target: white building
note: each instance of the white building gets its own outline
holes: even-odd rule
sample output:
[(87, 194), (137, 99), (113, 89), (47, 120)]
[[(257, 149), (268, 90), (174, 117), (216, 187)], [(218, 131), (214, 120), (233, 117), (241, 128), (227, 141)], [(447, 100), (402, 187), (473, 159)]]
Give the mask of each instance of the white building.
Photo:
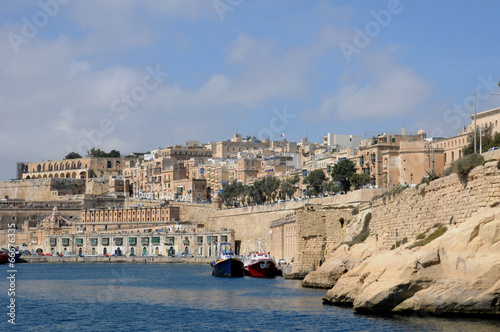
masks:
[(361, 140), (361, 135), (343, 135), (328, 133), (323, 137), (323, 145), (330, 147), (336, 146), (340, 149), (354, 149), (360, 146)]

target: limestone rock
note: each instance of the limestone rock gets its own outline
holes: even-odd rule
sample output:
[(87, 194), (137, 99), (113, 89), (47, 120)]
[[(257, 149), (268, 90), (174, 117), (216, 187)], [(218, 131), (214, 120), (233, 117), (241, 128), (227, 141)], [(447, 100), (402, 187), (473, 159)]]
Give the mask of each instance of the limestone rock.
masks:
[(316, 270), (308, 274), (302, 282), (302, 286), (306, 287), (321, 288), (330, 288), (334, 286), (337, 281), (343, 274), (347, 272), (346, 264), (348, 260), (340, 258), (334, 258), (329, 260), (328, 260), (320, 267)]
[(370, 313), (398, 313), (427, 312), (436, 315), (467, 314), (500, 317), (500, 257), (499, 252), (500, 244), (500, 220), (498, 216), (499, 208), (487, 208), (475, 215), (463, 223), (451, 227), (445, 234), (423, 247), (410, 250), (390, 251), (369, 258), (340, 277), (335, 285), (323, 298), (324, 302), (340, 305), (352, 305), (357, 312)]

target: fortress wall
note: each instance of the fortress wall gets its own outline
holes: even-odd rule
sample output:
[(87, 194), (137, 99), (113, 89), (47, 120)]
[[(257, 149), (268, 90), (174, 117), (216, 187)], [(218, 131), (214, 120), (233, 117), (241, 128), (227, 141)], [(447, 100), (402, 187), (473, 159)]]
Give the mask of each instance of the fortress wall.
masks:
[[(461, 183), (456, 173), (434, 181), (427, 185), (421, 185), (413, 187), (391, 197), (379, 198), (372, 203), (373, 216), (370, 226), (372, 234), (378, 233), (383, 240), (383, 245), (389, 249), (397, 240), (401, 240), (406, 236), (408, 240), (415, 239), (417, 235), (424, 232), (436, 224), (441, 223), (445, 225), (452, 223), (460, 223), (464, 221), (481, 208), (500, 200), (500, 171), (497, 167), (497, 162), (493, 161), (472, 170), (466, 183)], [(398, 234), (396, 238), (396, 228)]]
[(48, 201), (56, 199), (60, 195), (64, 195), (68, 194), (73, 195), (77, 195), (85, 193), (85, 180), (79, 179), (51, 178), (45, 178), (43, 179), (17, 180), (5, 181), (0, 181), (0, 198), (5, 198), (6, 196), (10, 199), (18, 199), (28, 201)]

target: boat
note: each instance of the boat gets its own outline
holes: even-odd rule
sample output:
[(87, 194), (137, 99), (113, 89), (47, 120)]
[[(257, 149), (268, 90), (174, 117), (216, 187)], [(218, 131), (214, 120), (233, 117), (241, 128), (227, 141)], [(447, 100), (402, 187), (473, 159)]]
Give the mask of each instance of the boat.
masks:
[[(258, 251), (249, 253), (245, 258), (244, 263), (244, 269), (246, 274), (255, 277), (265, 277), (270, 278), (274, 277), (278, 274), (277, 267), (275, 261), (271, 257), (269, 253), (265, 253), (261, 245), (261, 241), (252, 241), (258, 243)], [(248, 243), (247, 246), (248, 249)]]
[(244, 275), (243, 271), (243, 261), (235, 256), (235, 255), (231, 248), (231, 244), (225, 242), (220, 244), (220, 248), (218, 257), (217, 261), (212, 262), (211, 265), (213, 267), (212, 276), (231, 277), (241, 277)]
[[(10, 251), (7, 249), (0, 249), (0, 264), (4, 264), (11, 263), (10, 259), (11, 259)], [(19, 250), (16, 249), (14, 252), (14, 259), (15, 259), (14, 263), (18, 263), (22, 254)]]

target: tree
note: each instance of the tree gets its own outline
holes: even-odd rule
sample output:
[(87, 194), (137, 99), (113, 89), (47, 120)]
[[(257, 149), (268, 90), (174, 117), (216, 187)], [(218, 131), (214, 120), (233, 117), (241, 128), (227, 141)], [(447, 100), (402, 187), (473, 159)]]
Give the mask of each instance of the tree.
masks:
[(279, 193), (280, 199), (285, 200), (288, 198), (292, 198), (295, 193), (297, 189), (296, 185), (300, 180), (298, 176), (298, 175), (295, 176), (281, 181), (279, 190), (280, 194)]
[(222, 192), (221, 194), (221, 198), (225, 202), (226, 206), (239, 206), (242, 201), (243, 201), (243, 197), (245, 193), (245, 189), (243, 184), (234, 180), (234, 181), (228, 184), (224, 187)]
[(322, 186), (326, 179), (325, 173), (320, 169), (316, 169), (318, 170), (315, 170), (310, 173), (304, 178), (303, 183), (307, 184), (306, 193), (306, 195), (310, 196), (315, 195), (321, 192), (322, 192)]
[(112, 150), (108, 153), (108, 157), (114, 157), (118, 158), (122, 156), (121, 155), (119, 151), (112, 149), (114, 150)]
[(351, 176), (350, 181), (352, 185), (353, 185), (355, 190), (359, 189), (364, 186), (369, 184), (370, 182), (370, 178), (369, 174), (363, 173), (355, 173)]
[(342, 189), (340, 185), (335, 181), (329, 181), (325, 183), (323, 187), (323, 190), (329, 193), (337, 193), (341, 191), (342, 191)]
[(99, 148), (91, 148), (91, 150), (87, 151), (87, 157), (119, 157), (121, 156), (119, 151), (115, 150), (111, 150), (111, 152), (107, 153)]
[(272, 175), (268, 175), (262, 179), (262, 189), (264, 196), (265, 194), (264, 200), (267, 201), (271, 202), (275, 200), (278, 190), (280, 186), (280, 180)]
[(350, 180), (352, 176), (356, 171), (355, 164), (351, 160), (345, 159), (335, 165), (332, 171), (332, 179), (335, 181), (340, 181), (342, 188), (343, 192), (347, 192), (350, 190), (351, 184)]
[(75, 152), (71, 152), (67, 155), (66, 155), (64, 159), (75, 159), (82, 158), (81, 155)]
[(261, 181), (257, 180), (251, 185), (247, 186), (246, 191), (247, 200), (248, 204), (259, 205), (259, 204), (263, 204), (265, 201), (264, 194), (262, 189), (262, 185), (263, 186)]
[[(480, 131), (477, 129), (476, 134), (477, 154), (481, 149), (483, 153), (484, 152), (493, 147), (500, 147), (500, 133), (493, 134), (491, 125)], [(468, 137), (469, 144), (465, 147), (464, 147), (462, 151), (464, 156), (470, 155), (474, 153), (474, 134), (475, 133), (471, 132)]]

